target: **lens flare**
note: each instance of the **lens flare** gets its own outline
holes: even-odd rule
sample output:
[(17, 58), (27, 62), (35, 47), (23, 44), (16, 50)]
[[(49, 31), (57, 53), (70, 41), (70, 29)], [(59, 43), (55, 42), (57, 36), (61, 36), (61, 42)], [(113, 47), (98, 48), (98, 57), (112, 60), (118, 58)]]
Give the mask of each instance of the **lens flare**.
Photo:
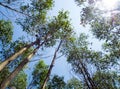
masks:
[(101, 5), (102, 5), (104, 9), (108, 10), (112, 10), (117, 7), (116, 6), (118, 0), (102, 0)]

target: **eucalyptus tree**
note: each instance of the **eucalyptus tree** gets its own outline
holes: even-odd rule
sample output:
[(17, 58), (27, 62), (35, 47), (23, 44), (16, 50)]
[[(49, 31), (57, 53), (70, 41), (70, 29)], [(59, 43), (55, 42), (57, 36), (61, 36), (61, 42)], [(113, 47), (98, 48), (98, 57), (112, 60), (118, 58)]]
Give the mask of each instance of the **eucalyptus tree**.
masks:
[[(119, 9), (119, 4), (118, 5), (117, 3), (119, 3), (119, 1), (119, 0), (116, 3), (117, 4), (115, 6), (110, 6), (113, 8), (103, 8), (108, 5), (106, 5), (107, 3), (108, 4), (111, 2), (107, 1), (109, 2), (105, 3), (105, 0), (83, 0), (85, 1), (81, 0), (75, 0), (81, 8), (82, 5), (83, 7), (83, 9), (81, 11), (82, 14), (80, 14), (81, 16), (81, 26), (82, 24), (87, 25), (88, 23), (91, 27), (91, 31), (94, 36), (98, 39), (100, 40), (104, 40), (105, 41), (103, 45), (104, 53), (108, 52), (107, 53), (111, 61), (117, 62), (119, 58), (119, 53), (120, 45), (119, 47), (120, 41), (119, 34), (120, 36), (119, 30), (120, 26), (118, 25), (120, 25), (120, 21), (119, 17), (120, 15), (119, 11), (118, 7)], [(99, 7), (101, 6), (99, 5), (103, 6), (104, 7)], [(104, 6), (101, 4), (105, 4)], [(86, 4), (87, 2), (87, 6)]]
[[(35, 55), (36, 51), (42, 46), (43, 47), (49, 47), (55, 45), (55, 44), (57, 40), (58, 39), (62, 39), (66, 38), (70, 36), (72, 32), (72, 28), (70, 22), (68, 18), (67, 12), (60, 11), (58, 15), (58, 16), (55, 17), (48, 22), (44, 20), (46, 20), (45, 14), (46, 16), (46, 11), (50, 8), (52, 3), (51, 4), (52, 0), (48, 1), (42, 1), (44, 2), (41, 4), (37, 2), (39, 2), (41, 1), (37, 1), (35, 2), (34, 0), (31, 4), (31, 6), (28, 6), (27, 10), (25, 8), (25, 11), (30, 11), (28, 12), (34, 17), (30, 18), (28, 17), (23, 20), (21, 20), (23, 21), (18, 23), (23, 27), (23, 31), (25, 31), (29, 34), (31, 35), (29, 36), (36, 37), (37, 39), (37, 43), (36, 48), (27, 56), (29, 57), (26, 57), (10, 75), (7, 79), (5, 79), (1, 85), (1, 88), (4, 89), (10, 82), (19, 72), (30, 60), (33, 55)], [(43, 3), (44, 3), (46, 4), (44, 5)], [(47, 8), (45, 7), (48, 6)], [(40, 17), (43, 16), (42, 18)], [(41, 6), (42, 4), (43, 6)]]
[[(15, 51), (15, 54), (14, 52), (12, 56), (11, 54), (9, 58), (9, 55), (8, 58), (7, 56), (5, 60), (0, 63), (0, 72), (5, 66), (6, 68), (6, 64), (7, 66), (10, 62), (11, 64), (11, 61), (13, 61), (19, 56), (27, 50), (32, 46), (34, 45), (32, 44), (37, 44), (35, 43), (39, 41), (37, 39), (36, 41), (31, 43), (31, 44), (25, 46), (24, 44), (23, 47), (22, 46), (19, 50), (17, 49), (19, 51)], [(18, 43), (18, 45), (19, 45), (19, 44)]]
[[(18, 42), (14, 42), (12, 41), (13, 31), (12, 27), (13, 29), (13, 27), (11, 22), (9, 21), (4, 20), (0, 20), (0, 46), (1, 48), (0, 53), (1, 51), (0, 57), (1, 55), (0, 60), (0, 64), (3, 60), (4, 61), (5, 58), (9, 57), (13, 53), (18, 50), (20, 46), (24, 46), (22, 45)], [(13, 70), (15, 65), (16, 67), (17, 65), (17, 63), (13, 62), (13, 64), (10, 64), (3, 69), (0, 73), (0, 85), (4, 79), (8, 76), (9, 76), (9, 75), (12, 69)], [(13, 84), (11, 85), (19, 84), (20, 80), (19, 83), (17, 80), (16, 83), (14, 79), (11, 83)], [(21, 79), (21, 76), (18, 77), (17, 75), (17, 78)], [(21, 83), (23, 83), (22, 80)], [(12, 65), (15, 64), (14, 66)], [(25, 81), (24, 83), (26, 84)], [(25, 57), (25, 54), (24, 55)]]
[[(36, 26), (34, 25), (39, 26), (41, 23), (42, 25), (45, 21), (47, 12), (52, 6), (53, 2), (52, 0), (46, 1), (33, 1), (35, 0), (31, 1), (31, 6), (28, 6), (24, 5), (26, 6), (21, 6), (21, 10), (23, 11), (23, 8), (27, 7), (25, 10), (24, 8), (24, 12), (27, 8), (27, 12), (28, 10), (30, 15), (31, 15), (29, 18), (29, 16), (24, 19), (24, 21), (27, 25), (25, 25), (25, 23), (23, 29), (24, 31), (26, 28), (29, 29), (32, 27)], [(40, 37), (38, 40), (38, 36), (36, 40), (37, 41), (32, 42), (29, 44), (23, 47), (11, 56), (9, 57), (4, 61), (0, 64), (0, 71), (9, 63), (19, 56), (20, 55), (24, 53), (22, 52), (24, 52), (30, 48), (30, 47), (34, 45), (39, 44)], [(31, 30), (29, 30), (29, 33), (33, 33), (33, 31), (35, 36), (36, 34), (32, 28)], [(36, 21), (35, 19), (39, 20), (41, 22), (38, 24), (37, 25), (38, 21), (36, 24), (35, 20)], [(31, 25), (30, 28), (28, 28), (27, 24), (28, 25)], [(44, 35), (45, 40), (46, 38), (46, 36)], [(31, 18), (32, 22), (28, 20), (30, 20)], [(42, 3), (43, 4), (38, 4), (38, 3)], [(21, 26), (23, 26), (22, 23)], [(42, 35), (41, 33), (40, 35)], [(28, 22), (25, 22), (26, 21)]]
[(0, 20), (0, 40), (3, 45), (5, 45), (5, 43), (9, 43), (12, 39), (13, 31), (12, 27), (13, 29), (12, 23), (10, 21)]
[[(99, 81), (106, 81), (103, 78), (99, 77), (100, 78), (96, 81), (94, 80), (94, 76), (98, 73), (99, 76), (99, 73), (103, 72), (107, 72), (111, 71), (110, 68), (111, 68), (111, 64), (109, 64), (110, 62), (110, 56), (109, 58), (108, 54), (104, 54), (100, 51), (95, 51), (89, 48), (90, 43), (87, 40), (87, 36), (84, 34), (79, 34), (81, 35), (77, 39), (67, 42), (67, 44), (62, 44), (64, 45), (62, 51), (66, 56), (67, 58), (68, 63), (70, 63), (72, 67), (73, 72), (80, 78), (83, 83), (83, 88), (86, 88), (86, 85), (88, 89), (100, 89), (101, 84), (100, 86), (98, 82)], [(115, 86), (119, 83), (118, 82), (118, 80), (114, 79), (115, 75), (114, 77), (110, 76), (109, 78), (111, 77), (113, 81), (117, 81), (117, 82), (114, 82)], [(108, 86), (104, 86), (101, 88), (105, 88)], [(107, 77), (105, 77), (105, 78), (107, 82)], [(119, 78), (118, 76), (117, 78)]]
[(96, 70), (97, 66), (94, 64), (96, 64), (95, 61), (100, 62), (100, 60), (102, 56), (99, 55), (99, 52), (95, 52), (94, 50), (89, 49), (88, 44), (89, 46), (89, 42), (87, 40), (87, 36), (84, 34), (79, 34), (81, 35), (77, 38), (79, 39), (77, 39), (67, 42), (67, 44), (65, 43), (62, 50), (65, 55), (66, 55), (68, 63), (70, 63), (72, 67), (73, 72), (77, 75), (78, 75), (79, 78), (83, 80), (81, 81), (85, 83), (82, 83), (86, 85), (82, 87), (84, 87), (84, 89), (87, 85), (87, 88), (92, 89), (90, 88), (94, 89), (98, 89), (97, 85), (96, 84), (93, 80), (92, 78), (93, 74), (93, 73), (90, 72), (93, 71), (93, 70), (88, 67), (92, 67), (90, 66), (94, 67), (94, 70)]
[[(119, 35), (120, 37), (119, 30), (119, 24), (120, 20), (119, 18), (120, 14), (118, 9), (107, 10), (105, 7), (103, 11), (102, 9), (97, 6), (99, 6), (98, 3), (101, 5), (100, 3), (105, 0), (75, 0), (80, 7), (82, 8), (81, 11), (81, 15), (80, 13), (81, 18), (80, 19), (81, 25), (86, 26), (86, 25), (90, 25), (90, 28), (92, 33), (97, 39), (102, 40), (104, 41), (103, 45), (101, 50), (103, 51), (99, 52), (95, 52), (91, 50), (88, 50), (88, 47), (87, 49), (85, 53), (85, 54), (90, 55), (89, 58), (87, 58), (86, 56), (81, 57), (80, 51), (79, 54), (78, 54), (81, 60), (84, 57), (87, 59), (93, 59), (88, 61), (91, 61), (97, 69), (98, 74), (99, 73), (104, 70), (105, 72), (109, 71), (113, 71), (114, 70), (117, 74), (117, 70), (113, 67), (117, 66), (118, 68), (119, 64), (119, 55), (120, 45), (120, 40)], [(70, 56), (68, 56), (68, 59), (74, 57), (73, 58), (74, 61), (70, 60), (71, 61), (67, 60), (72, 64), (73, 70), (76, 70), (75, 72), (79, 74), (77, 75), (81, 74), (82, 70), (81, 70), (80, 74), (77, 70), (78, 68), (76, 67), (79, 67), (80, 63), (77, 62), (79, 61), (75, 61), (75, 60), (77, 56), (76, 55), (72, 55), (79, 49), (76, 49), (76, 51), (70, 51), (71, 53), (68, 52), (70, 49), (67, 51), (68, 55), (73, 54)], [(95, 84), (98, 88), (98, 89), (101, 87), (96, 85), (95, 80), (94, 82)], [(84, 54), (84, 50), (81, 50), (82, 54)], [(86, 84), (89, 85), (90, 83), (87, 84), (87, 81)], [(93, 82), (92, 76), (91, 78), (92, 80)], [(88, 65), (87, 63), (85, 66)], [(116, 81), (115, 84), (117, 85)], [(83, 48), (86, 49), (86, 47)], [(76, 64), (76, 65), (73, 64), (77, 63)], [(85, 80), (85, 75), (84, 78)], [(81, 69), (80, 67), (79, 69)], [(107, 82), (107, 79), (106, 80)]]
[[(30, 49), (26, 51), (23, 55), (19, 56), (19, 57), (4, 68), (0, 73), (0, 86), (2, 83), (9, 75), (19, 64), (22, 60), (23, 59), (28, 56), (31, 51), (33, 51), (33, 50), (31, 47)], [(26, 76), (21, 77), (23, 76), (20, 75), (27, 75), (23, 72), (21, 71), (23, 70), (21, 70), (17, 77), (11, 81), (11, 84), (7, 87), (13, 87), (11, 86), (16, 87), (20, 89), (19, 87), (20, 87), (21, 86), (17, 86), (18, 85), (21, 83), (21, 84), (24, 83), (24, 85), (22, 86), (21, 87), (24, 87), (22, 88), (26, 87), (26, 81), (25, 81), (21, 81), (25, 79), (26, 80)], [(16, 52), (18, 50), (23, 46), (26, 44), (27, 43), (25, 43), (21, 41), (22, 42), (18, 41), (16, 41), (9, 44), (9, 46), (10, 46), (8, 51), (6, 48), (5, 52), (6, 50), (7, 54), (3, 54), (8, 56), (12, 55), (12, 53)]]

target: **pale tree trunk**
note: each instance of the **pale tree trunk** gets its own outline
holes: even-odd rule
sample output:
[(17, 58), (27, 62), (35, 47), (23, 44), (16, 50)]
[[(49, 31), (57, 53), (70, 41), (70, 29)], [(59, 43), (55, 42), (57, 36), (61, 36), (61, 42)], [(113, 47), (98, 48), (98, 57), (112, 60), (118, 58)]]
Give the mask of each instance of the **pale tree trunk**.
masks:
[(5, 62), (4, 60), (0, 65), (0, 73), (2, 69), (12, 61), (16, 59), (17, 57), (23, 53), (32, 46), (38, 43), (39, 42), (38, 38), (35, 42), (33, 42), (30, 44), (24, 47), (17, 52), (15, 53), (10, 57), (6, 59), (5, 58)]
[(39, 48), (41, 46), (39, 46), (35, 49), (34, 50), (27, 58), (25, 58), (18, 66), (9, 76), (9, 77), (6, 78), (2, 83), (0, 87), (0, 89), (4, 89), (9, 85), (10, 81), (14, 79), (15, 77), (23, 68), (30, 60)]
[(51, 64), (47, 74), (42, 86), (41, 85), (41, 89), (45, 89), (45, 87), (50, 75), (53, 67), (56, 59), (57, 53), (59, 50), (62, 43), (62, 39), (59, 44), (57, 49), (55, 51)]

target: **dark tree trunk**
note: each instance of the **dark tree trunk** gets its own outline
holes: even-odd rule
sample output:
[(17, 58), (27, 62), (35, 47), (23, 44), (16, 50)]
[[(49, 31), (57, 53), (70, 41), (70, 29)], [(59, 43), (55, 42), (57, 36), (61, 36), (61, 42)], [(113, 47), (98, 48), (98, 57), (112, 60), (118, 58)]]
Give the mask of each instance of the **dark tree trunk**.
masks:
[(59, 50), (62, 43), (62, 39), (59, 44), (57, 49), (55, 51), (51, 64), (47, 74), (42, 86), (41, 85), (41, 89), (45, 89), (45, 87), (50, 75), (53, 67), (56, 59), (57, 53)]

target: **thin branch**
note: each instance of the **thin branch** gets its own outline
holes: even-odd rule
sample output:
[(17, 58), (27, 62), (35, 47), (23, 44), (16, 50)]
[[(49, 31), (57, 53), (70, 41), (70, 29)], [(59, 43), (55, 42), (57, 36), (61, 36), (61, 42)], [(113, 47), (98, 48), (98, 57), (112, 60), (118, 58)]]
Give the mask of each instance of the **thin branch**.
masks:
[(9, 17), (7, 17), (4, 13), (0, 11), (0, 13), (4, 16), (9, 19)]
[(22, 12), (12, 8), (7, 5), (4, 4), (0, 2), (0, 5), (8, 9), (16, 12), (30, 17), (31, 16)]
[[(47, 58), (54, 56), (52, 55), (44, 57), (40, 58), (42, 59)], [(28, 61), (31, 62), (39, 61), (41, 59), (36, 59), (34, 60)], [(63, 54), (59, 56), (55, 59), (58, 59), (62, 57), (63, 55)]]
[[(40, 59), (37, 59), (29, 61), (29, 62), (33, 62), (41, 60)], [(40, 58), (42, 59), (44, 58), (48, 58), (54, 56), (52, 55), (44, 57)]]

